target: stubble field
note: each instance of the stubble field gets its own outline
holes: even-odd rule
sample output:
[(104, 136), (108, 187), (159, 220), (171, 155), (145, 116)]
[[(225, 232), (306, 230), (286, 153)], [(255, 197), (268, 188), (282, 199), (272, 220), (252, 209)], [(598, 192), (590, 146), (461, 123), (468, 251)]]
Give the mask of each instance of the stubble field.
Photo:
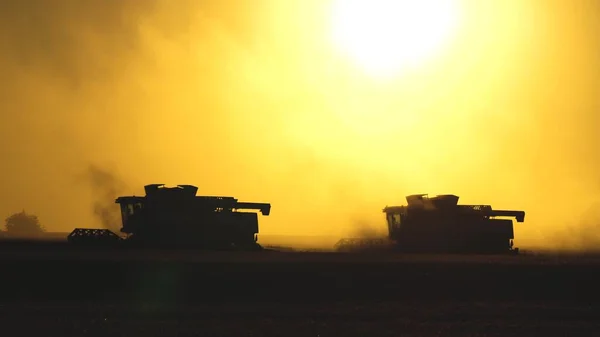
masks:
[(271, 252), (233, 253), (84, 250), (73, 250), (58, 244), (38, 245), (0, 247), (1, 290), (0, 321), (7, 336), (29, 335), (63, 336), (299, 336), (600, 336), (599, 281), (600, 256), (448, 256)]

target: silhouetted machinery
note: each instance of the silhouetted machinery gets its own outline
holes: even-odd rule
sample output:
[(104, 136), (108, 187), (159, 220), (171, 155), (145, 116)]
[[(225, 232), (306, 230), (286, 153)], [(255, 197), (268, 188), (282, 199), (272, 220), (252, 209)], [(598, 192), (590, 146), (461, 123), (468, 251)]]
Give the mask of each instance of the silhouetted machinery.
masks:
[(259, 210), (265, 217), (270, 214), (271, 205), (267, 203), (240, 202), (233, 197), (211, 196), (196, 196), (197, 187), (190, 185), (180, 185), (170, 188), (160, 184), (145, 185), (145, 196), (121, 196), (114, 201), (120, 205), (122, 224), (121, 232), (127, 235), (125, 239), (106, 229), (96, 229), (76, 228), (68, 237), (69, 242), (88, 244), (96, 243), (105, 244), (119, 242), (131, 246), (166, 248), (188, 248), (249, 250), (262, 249), (257, 241), (258, 227), (258, 214), (254, 212), (247, 212), (239, 210)]
[(440, 195), (430, 198), (426, 193), (406, 196), (407, 205), (386, 207), (382, 210), (386, 216), (388, 231), (388, 240), (382, 239), (377, 243), (373, 243), (373, 239), (355, 240), (343, 239), (335, 245), (338, 250), (348, 250), (359, 249), (370, 241), (370, 248), (379, 247), (386, 244), (398, 251), (417, 253), (471, 253), (475, 254), (486, 253), (518, 253), (518, 248), (513, 247), (514, 232), (512, 219), (502, 219), (502, 217), (513, 217), (518, 222), (524, 222), (525, 211), (503, 210), (495, 210), (489, 205), (458, 205), (459, 196), (453, 195)]

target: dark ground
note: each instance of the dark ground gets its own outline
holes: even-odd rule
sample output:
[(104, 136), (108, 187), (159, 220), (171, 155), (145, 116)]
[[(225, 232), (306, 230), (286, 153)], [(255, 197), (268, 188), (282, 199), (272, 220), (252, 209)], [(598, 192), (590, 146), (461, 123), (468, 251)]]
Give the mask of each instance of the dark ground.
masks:
[(323, 253), (173, 253), (118, 251), (75, 251), (49, 245), (45, 247), (0, 247), (1, 290), (0, 314), (3, 336), (327, 336), (600, 336), (599, 277), (600, 257), (545, 256), (459, 257), (362, 255)]

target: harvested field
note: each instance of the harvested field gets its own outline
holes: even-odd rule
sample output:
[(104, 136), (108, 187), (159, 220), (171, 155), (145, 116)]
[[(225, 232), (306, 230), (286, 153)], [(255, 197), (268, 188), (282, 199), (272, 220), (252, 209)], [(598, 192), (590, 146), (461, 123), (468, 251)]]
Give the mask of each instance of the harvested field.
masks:
[(556, 255), (522, 256), (447, 256), (268, 252), (260, 253), (215, 253), (87, 250), (71, 250), (63, 245), (0, 247), (1, 289), (0, 320), (10, 335), (50, 335), (207, 336), (596, 336), (600, 334), (599, 284), (600, 276), (600, 258), (595, 256)]

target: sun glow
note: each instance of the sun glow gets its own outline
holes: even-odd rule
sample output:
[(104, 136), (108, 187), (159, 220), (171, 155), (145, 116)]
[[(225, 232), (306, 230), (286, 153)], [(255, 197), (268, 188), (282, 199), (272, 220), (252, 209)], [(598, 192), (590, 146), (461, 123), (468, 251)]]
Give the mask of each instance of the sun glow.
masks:
[(404, 69), (416, 66), (432, 56), (448, 42), (456, 29), (459, 17), (458, 5), (455, 0), (421, 0), (417, 1), (401, 0), (335, 0), (332, 9), (332, 32), (334, 44), (342, 50), (370, 74), (379, 77), (386, 77), (393, 76)]

